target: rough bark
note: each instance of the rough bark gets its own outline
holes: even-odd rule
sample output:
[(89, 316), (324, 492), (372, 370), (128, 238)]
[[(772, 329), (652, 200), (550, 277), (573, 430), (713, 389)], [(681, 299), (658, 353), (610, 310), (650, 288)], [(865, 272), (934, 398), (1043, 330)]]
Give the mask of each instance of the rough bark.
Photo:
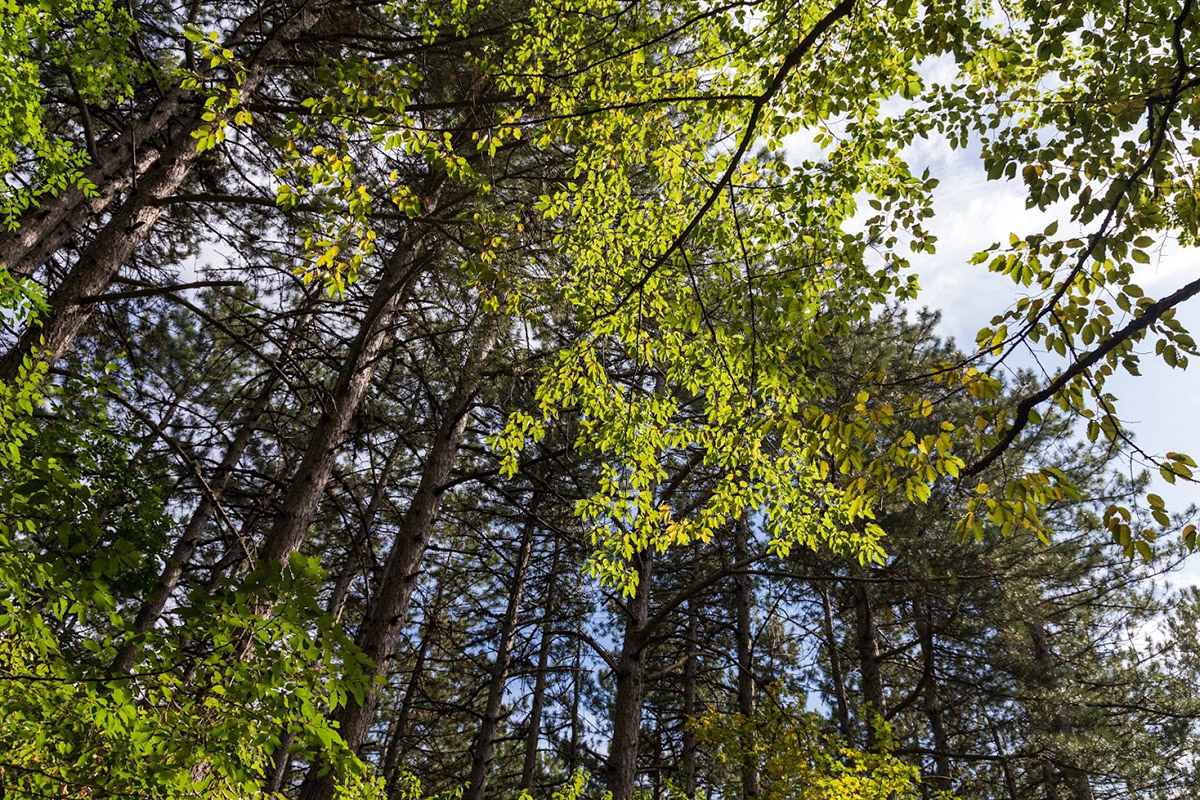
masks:
[(648, 550), (634, 555), (634, 564), (638, 577), (637, 592), (629, 602), (622, 647), (616, 665), (612, 725), (613, 729), (608, 761), (608, 786), (614, 800), (628, 800), (636, 791), (640, 730), (646, 675), (647, 639), (652, 578), (652, 554)]
[[(882, 671), (878, 629), (875, 617), (874, 597), (870, 585), (863, 583), (852, 584), (851, 591), (855, 604), (856, 632), (860, 669), (861, 688), (864, 706), (870, 708), (870, 713), (887, 718), (887, 706)], [(873, 726), (868, 719), (867, 732), (868, 747), (873, 747), (877, 744)]]
[(950, 758), (950, 748), (935, 660), (933, 614), (928, 602), (916, 618), (923, 674), (923, 707), (933, 738), (934, 770), (925, 780), (934, 791), (951, 791), (953, 779)]
[(385, 267), (354, 340), (351, 344), (325, 408), (313, 430), (301, 461), (280, 503), (272, 525), (259, 551), (260, 562), (284, 563), (302, 544), (333, 470), (339, 448), (370, 386), (382, 352), (396, 323), (396, 316), (429, 254), (423, 232), (411, 225), (405, 232)]
[[(39, 205), (21, 216), (17, 230), (0, 234), (0, 262), (14, 275), (31, 276), (91, 221), (106, 212), (118, 198), (148, 180), (150, 171), (182, 143), (194, 149), (193, 133), (204, 123), (202, 101), (194, 92), (176, 86), (167, 90), (146, 112), (128, 122), (127, 126), (98, 142), (90, 164), (83, 171), (84, 177), (95, 186), (95, 195), (88, 197), (72, 186), (53, 196), (41, 198)], [(292, 39), (312, 27), (323, 11), (337, 3), (330, 0), (309, 0), (280, 22), (246, 61), (246, 81), (239, 87), (245, 97), (255, 92), (273, 61), (279, 57)], [(265, 27), (261, 11), (247, 15), (221, 44), (241, 54), (242, 46)], [(167, 144), (159, 147), (164, 136)]]
[[(104, 292), (141, 243), (147, 239), (165, 208), (162, 201), (181, 187), (200, 155), (191, 133), (216, 122), (202, 119), (206, 109), (196, 107), (162, 153), (137, 181), (130, 180), (130, 191), (95, 237), (83, 248), (75, 264), (49, 298), (49, 312), (22, 334), (15, 346), (0, 362), (0, 380), (11, 381), (16, 377), (25, 358), (32, 355), (52, 365), (69, 349), (75, 338), (90, 317), (95, 304), (91, 300)], [(244, 96), (251, 96), (267, 75), (272, 61), (282, 54), (288, 42), (309, 29), (318, 21), (329, 0), (308, 0), (291, 16), (275, 28), (248, 63), (240, 90)], [(9, 254), (17, 263), (32, 264), (29, 253), (43, 247), (35, 242), (23, 253)], [(66, 243), (57, 239), (64, 227), (63, 223), (46, 232), (46, 247)], [(222, 113), (228, 118), (233, 110)]]
[[(356, 637), (356, 643), (373, 665), (372, 680), (385, 674), (406, 616), (408, 607), (435, 524), (445, 485), (450, 477), (480, 382), (482, 366), (496, 341), (500, 320), (489, 315), (482, 323), (457, 385), (447, 404), (444, 418), (430, 447), (418, 487), (405, 514), (382, 575), (376, 597)], [(364, 741), (374, 715), (378, 689), (372, 681), (360, 701), (353, 697), (333, 715), (343, 739), (352, 750), (357, 750)], [(331, 774), (320, 776), (314, 765), (301, 789), (301, 800), (330, 800), (335, 792)]]

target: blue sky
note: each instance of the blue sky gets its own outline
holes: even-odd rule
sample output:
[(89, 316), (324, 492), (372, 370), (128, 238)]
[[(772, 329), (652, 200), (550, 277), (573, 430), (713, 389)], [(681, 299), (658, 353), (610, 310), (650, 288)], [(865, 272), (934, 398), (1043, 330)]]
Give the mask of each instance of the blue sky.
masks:
[[(906, 153), (915, 174), (926, 167), (941, 181), (935, 193), (936, 215), (928, 224), (938, 238), (937, 254), (916, 256), (913, 261), (923, 291), (917, 303), (942, 312), (941, 334), (955, 339), (963, 349), (970, 349), (980, 328), (1019, 299), (1026, 290), (1005, 277), (989, 273), (983, 265), (969, 265), (970, 256), (996, 242), (1007, 242), (1010, 232), (1022, 235), (1040, 231), (1057, 218), (1061, 234), (1070, 232), (1073, 224), (1081, 234), (1087, 232), (1068, 220), (1064, 210), (1057, 214), (1026, 209), (1023, 181), (988, 181), (976, 150), (952, 150), (943, 140), (920, 140)], [(1193, 364), (1190, 372), (1170, 368), (1154, 356), (1152, 343), (1141, 362), (1141, 378), (1121, 373), (1110, 378), (1109, 387), (1119, 398), (1118, 412), (1129, 425), (1142, 449), (1155, 455), (1178, 450), (1200, 459), (1200, 363)], [(1200, 268), (1200, 250), (1183, 248), (1173, 241), (1165, 241), (1152, 252), (1151, 263), (1138, 269), (1137, 282), (1150, 297), (1164, 296), (1194, 277)], [(1200, 485), (1181, 481), (1172, 487), (1156, 476), (1152, 490), (1164, 497), (1171, 512), (1182, 512), (1191, 504), (1200, 505)], [(1177, 317), (1200, 339), (1200, 299), (1180, 308)], [(1035, 367), (1038, 361), (1051, 372), (1060, 359), (1021, 352), (1013, 367)], [(796, 159), (817, 156), (815, 147), (797, 135), (787, 142), (789, 155)], [(1179, 576), (1179, 582), (1200, 583), (1200, 557), (1197, 553)]]

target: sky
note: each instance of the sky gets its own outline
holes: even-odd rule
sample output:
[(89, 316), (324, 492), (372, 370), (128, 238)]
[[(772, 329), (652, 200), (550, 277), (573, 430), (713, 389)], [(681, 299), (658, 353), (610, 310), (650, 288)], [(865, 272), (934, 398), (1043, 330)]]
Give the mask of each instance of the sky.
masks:
[[(976, 150), (952, 150), (943, 139), (918, 140), (906, 153), (914, 174), (927, 167), (940, 182), (935, 192), (935, 216), (927, 225), (938, 238), (937, 253), (912, 258), (922, 291), (914, 308), (924, 306), (942, 312), (941, 335), (954, 338), (964, 350), (972, 347), (977, 332), (1029, 290), (1014, 284), (1009, 278), (988, 272), (985, 265), (969, 265), (970, 256), (996, 242), (1007, 242), (1010, 233), (1024, 235), (1042, 230), (1057, 216), (1025, 207), (1025, 188), (1022, 181), (988, 181)], [(1108, 387), (1119, 398), (1118, 412), (1145, 451), (1159, 456), (1168, 451), (1185, 452), (1200, 460), (1200, 363), (1194, 363), (1190, 372), (1171, 368), (1153, 355), (1153, 344), (1142, 348), (1141, 378), (1120, 372), (1109, 379)], [(1180, 287), (1200, 271), (1200, 250), (1183, 248), (1170, 241), (1151, 253), (1151, 263), (1138, 269), (1136, 281), (1150, 297), (1160, 297)], [(1151, 490), (1163, 497), (1170, 512), (1184, 512), (1190, 504), (1200, 505), (1200, 485), (1180, 481), (1172, 487), (1155, 475)], [(1200, 340), (1200, 298), (1179, 308), (1178, 319)], [(1173, 582), (1200, 585), (1200, 552), (1191, 558)], [(814, 157), (814, 147), (797, 136), (786, 143), (790, 158)], [(1024, 352), (1014, 366), (1035, 367), (1033, 356)], [(1060, 235), (1071, 230), (1064, 214), (1060, 220)], [(1042, 360), (1052, 370), (1053, 357)]]

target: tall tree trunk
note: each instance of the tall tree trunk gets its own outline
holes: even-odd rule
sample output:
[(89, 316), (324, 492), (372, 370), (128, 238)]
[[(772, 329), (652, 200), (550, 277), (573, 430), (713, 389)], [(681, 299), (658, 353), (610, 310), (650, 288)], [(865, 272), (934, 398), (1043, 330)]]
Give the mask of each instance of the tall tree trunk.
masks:
[[(231, 118), (235, 110), (222, 112), (216, 120), (204, 120), (203, 116), (208, 110), (201, 106), (194, 110), (159, 158), (131, 188), (127, 196), (96, 236), (83, 248), (77, 261), (49, 299), (49, 311), (23, 333), (16, 344), (0, 362), (0, 381), (13, 381), (27, 356), (52, 364), (65, 354), (88, 319), (95, 304), (92, 300), (104, 292), (141, 243), (147, 239), (165, 208), (162, 201), (181, 187), (200, 155), (191, 133)], [(283, 53), (289, 42), (309, 29), (317, 22), (329, 0), (308, 0), (292, 16), (275, 28), (247, 65), (244, 80), (239, 88), (243, 96), (251, 96), (268, 73), (270, 62)]]
[[(1072, 800), (1094, 800), (1094, 793), (1088, 774), (1060, 753), (1054, 753), (1055, 757), (1045, 762), (1044, 771), (1056, 793), (1058, 780), (1054, 773), (1056, 764), (1058, 774), (1069, 790)], [(1036, 619), (1026, 619), (1024, 623), (1031, 637), (1035, 662), (1038, 667), (1037, 680), (1047, 689), (1053, 692), (1057, 685), (1055, 658), (1049, 635), (1043, 623)], [(1076, 731), (1067, 707), (1061, 706), (1051, 713), (1050, 726), (1052, 732), (1061, 737), (1071, 736)]]
[[(146, 634), (158, 620), (169, 598), (177, 586), (213, 513), (217, 510), (228, 487), (234, 470), (254, 437), (282, 376), (282, 369), (290, 359), (313, 315), (306, 311), (292, 328), (276, 362), (269, 371), (263, 386), (209, 481), (203, 486), (200, 500), (183, 530), (158, 579), (145, 599), (131, 628), (135, 634)], [(111, 664), (114, 672), (129, 672), (140, 648), (135, 638), (124, 643)]]
[[(0, 233), (0, 262), (14, 275), (31, 276), (94, 218), (106, 212), (118, 197), (146, 180), (148, 173), (178, 141), (195, 146), (193, 134), (203, 123), (203, 98), (176, 85), (167, 90), (146, 113), (131, 121), (118, 133), (99, 142), (91, 164), (83, 170), (84, 176), (96, 189), (90, 198), (71, 186), (51, 197), (41, 197), (39, 205), (21, 216), (17, 230)], [(335, 4), (338, 0), (320, 0), (306, 3), (281, 22), (246, 61), (246, 81), (238, 88), (244, 96), (249, 96), (261, 81), (270, 61), (275, 60), (295, 37), (312, 27), (323, 11)], [(221, 47), (232, 49), (241, 57), (243, 44), (263, 31), (265, 21), (260, 10), (247, 15), (222, 43)], [(166, 136), (167, 145), (160, 149), (153, 142)]]
[(830, 666), (830, 677), (835, 704), (839, 732), (844, 739), (849, 740), (853, 733), (850, 714), (849, 703), (840, 651), (833, 619), (832, 608), (827, 584), (822, 583), (819, 589), (822, 603), (824, 643)]
[[(689, 797), (694, 797), (697, 789), (696, 760), (696, 740), (694, 726), (698, 715), (697, 688), (699, 673), (699, 600), (694, 596), (690, 596), (687, 601), (687, 628), (685, 644), (686, 650), (683, 679), (683, 704), (684, 726), (682, 734), (682, 762), (685, 794)], [(695, 585), (700, 580), (699, 557), (698, 547), (693, 546), (691, 554), (692, 566), (692, 581)]]
[(636, 594), (629, 601), (622, 648), (617, 661), (613, 713), (613, 729), (608, 762), (608, 786), (614, 800), (627, 800), (634, 795), (636, 788), (641, 720), (646, 673), (647, 642), (650, 601), (652, 585), (652, 552), (648, 549), (636, 554), (633, 560), (638, 579)]
[(923, 706), (933, 737), (934, 771), (927, 779), (929, 786), (935, 791), (951, 792), (953, 779), (951, 766), (949, 742), (940, 693), (940, 687), (935, 661), (933, 611), (931, 601), (926, 600), (918, 610), (916, 622), (921, 654), (923, 677)]
[[(871, 714), (886, 718), (887, 708), (883, 679), (878, 631), (875, 616), (873, 591), (868, 583), (851, 583), (851, 592), (855, 602), (857, 643), (860, 667), (861, 688), (865, 707), (869, 707)], [(875, 747), (877, 743), (873, 723), (867, 718), (867, 747)]]
[(523, 791), (532, 790), (537, 771), (541, 729), (548, 678), (549, 664), (553, 642), (553, 624), (556, 607), (556, 590), (559, 563), (562, 545), (556, 541), (548, 580), (538, 654), (537, 669), (530, 710), (520, 786)]
[(401, 705), (388, 736), (383, 762), (383, 773), (388, 796), (393, 794), (399, 774), (400, 759), (404, 751), (404, 744), (408, 739), (411, 721), (412, 711), (419, 685), (431, 647), (444, 592), (444, 585), (439, 583), (435, 596), (423, 620), (415, 660), (401, 701)]
[(581, 722), (582, 685), (583, 681), (582, 670), (582, 640), (576, 637), (572, 670), (572, 695), (570, 713), (570, 731), (569, 748), (567, 756), (568, 774), (574, 774), (581, 764), (580, 754), (582, 737)]
[(302, 544), (333, 470), (339, 448), (369, 388), (383, 350), (395, 325), (395, 319), (426, 260), (430, 257), (424, 233), (415, 228), (421, 221), (415, 221), (404, 232), (399, 243), (385, 267), (354, 340), (351, 344), (325, 408), (310, 436), (307, 447), (281, 501), (272, 526), (259, 551), (259, 561), (284, 563)]
[[(508, 678), (512, 651), (515, 644), (525, 580), (533, 548), (534, 521), (531, 516), (524, 526), (513, 579), (501, 625), (495, 660), (490, 677), (484, 711), (472, 751), (472, 762), (468, 778), (468, 786), (464, 795), (467, 800), (483, 800), (491, 765), (493, 746), (500, 720), (503, 697)], [(536, 497), (532, 505), (531, 514), (536, 509), (537, 503)]]
[[(756, 683), (754, 671), (753, 632), (752, 626), (753, 594), (750, 578), (744, 571), (739, 571), (734, 577), (735, 611), (735, 633), (737, 653), (737, 696), (739, 714), (744, 720), (741, 773), (742, 793), (743, 800), (752, 800), (760, 795), (760, 777), (756, 751), (755, 721), (756, 711)], [(746, 560), (749, 534), (748, 525), (744, 518), (734, 525), (734, 559), (738, 564)]]
[[(446, 407), (445, 416), (430, 447), (420, 482), (402, 522), (381, 578), (377, 595), (356, 637), (356, 644), (374, 665), (368, 679), (376, 679), (385, 674), (396, 644), (419, 573), (419, 568), (432, 534), (445, 485), (450, 477), (480, 382), (482, 367), (497, 339), (500, 319), (489, 314), (482, 322), (457, 385)], [(365, 690), (361, 702), (352, 697), (333, 715), (343, 740), (356, 752), (364, 740), (374, 715), (377, 691), (373, 681)], [(332, 774), (318, 775), (318, 767), (313, 766), (301, 789), (301, 800), (331, 800), (334, 790)]]

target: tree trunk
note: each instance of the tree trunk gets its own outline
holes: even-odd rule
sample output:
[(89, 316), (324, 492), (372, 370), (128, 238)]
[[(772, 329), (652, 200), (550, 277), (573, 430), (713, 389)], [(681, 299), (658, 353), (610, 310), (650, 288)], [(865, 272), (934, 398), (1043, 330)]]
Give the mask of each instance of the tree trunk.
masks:
[(824, 643), (830, 666), (830, 677), (835, 703), (839, 734), (848, 741), (853, 735), (845, 678), (833, 619), (831, 602), (827, 585), (822, 583), (820, 590), (822, 603)]
[[(54, 196), (41, 198), (39, 205), (21, 216), (17, 230), (0, 234), (0, 262), (15, 276), (31, 276), (94, 218), (106, 212), (116, 199), (145, 180), (148, 172), (176, 142), (194, 143), (193, 132), (206, 121), (202, 119), (202, 99), (193, 92), (177, 86), (171, 88), (140, 118), (131, 121), (118, 133), (98, 143), (97, 154), (103, 154), (83, 170), (84, 176), (95, 188), (95, 195), (87, 197), (75, 187), (68, 187)], [(246, 62), (246, 79), (239, 88), (244, 97), (250, 95), (261, 81), (270, 62), (278, 57), (294, 38), (313, 26), (323, 11), (334, 4), (334, 0), (321, 0), (305, 4), (289, 18), (278, 25)], [(220, 46), (239, 51), (246, 40), (264, 30), (262, 10), (247, 15)], [(167, 135), (167, 146), (160, 150), (151, 143)]]
[(556, 590), (561, 544), (556, 542), (548, 580), (538, 655), (537, 669), (532, 697), (520, 787), (524, 791), (532, 790), (537, 771), (542, 718), (548, 679), (549, 663), (553, 641), (553, 624), (556, 607)]
[[(497, 339), (500, 319), (491, 314), (483, 321), (459, 381), (447, 405), (445, 417), (430, 447), (422, 476), (387, 561), (376, 598), (359, 630), (356, 643), (373, 665), (369, 679), (376, 679), (385, 674), (403, 624), (422, 560), (431, 537), (442, 497), (443, 487), (449, 479), (474, 402), (483, 364)], [(352, 751), (357, 751), (365, 738), (374, 715), (377, 688), (373, 682), (365, 689), (361, 703), (353, 697), (333, 715), (343, 739)], [(330, 800), (335, 792), (332, 774), (320, 776), (314, 765), (301, 788), (301, 800)]]
[(851, 588), (855, 603), (857, 640), (860, 668), (861, 685), (865, 713), (869, 715), (867, 721), (867, 743), (869, 748), (877, 745), (872, 717), (877, 715), (886, 719), (887, 711), (885, 691), (883, 681), (877, 624), (875, 619), (873, 591), (867, 583), (854, 583)]
[[(1094, 793), (1087, 773), (1058, 753), (1056, 758), (1045, 761), (1044, 771), (1055, 793), (1057, 793), (1058, 775), (1066, 785), (1073, 800), (1094, 800)], [(1033, 619), (1025, 619), (1025, 625), (1030, 634), (1033, 646), (1035, 662), (1039, 669), (1038, 680), (1047, 689), (1053, 691), (1058, 683), (1055, 673), (1055, 658), (1049, 635), (1041, 621)], [(1059, 736), (1069, 736), (1075, 733), (1074, 725), (1066, 706), (1060, 706), (1057, 712), (1051, 712), (1050, 729)]]
[[(90, 316), (95, 304), (92, 300), (103, 293), (140, 244), (147, 239), (165, 208), (162, 201), (181, 187), (200, 155), (191, 133), (216, 122), (202, 119), (207, 110), (202, 106), (195, 109), (159, 158), (132, 187), (124, 201), (94, 238), (83, 248), (77, 261), (49, 299), (49, 311), (26, 330), (13, 348), (0, 362), (0, 381), (13, 381), (27, 356), (52, 364), (65, 354)], [(289, 41), (311, 28), (318, 20), (329, 0), (309, 0), (291, 17), (275, 28), (247, 65), (245, 79), (239, 88), (243, 96), (251, 96), (268, 73), (268, 63), (283, 53)], [(222, 112), (218, 119), (228, 119), (235, 111)]]
[[(512, 651), (515, 643), (525, 579), (532, 552), (535, 525), (532, 516), (525, 524), (507, 604), (501, 626), (495, 661), (491, 673), (485, 707), (480, 726), (472, 751), (472, 762), (468, 778), (468, 786), (463, 796), (468, 800), (483, 800), (492, 758), (493, 744), (500, 721), (503, 697), (508, 678)], [(536, 508), (536, 498), (532, 505)]]
[(413, 705), (433, 639), (434, 630), (441, 607), (444, 587), (439, 583), (438, 589), (422, 624), (420, 638), (414, 663), (396, 718), (389, 734), (383, 761), (383, 773), (388, 796), (392, 795), (396, 787), (396, 780), (399, 774), (399, 765), (404, 743), (408, 738)]
[[(235, 469), (255, 435), (281, 378), (283, 367), (290, 359), (298, 344), (302, 333), (312, 319), (311, 313), (304, 313), (292, 328), (276, 363), (269, 371), (264, 385), (230, 444), (212, 477), (202, 489), (200, 501), (189, 519), (151, 592), (145, 599), (131, 628), (135, 634), (144, 634), (154, 626), (179, 582), (212, 515), (218, 509)], [(126, 642), (113, 660), (112, 667), (114, 672), (126, 673), (131, 669), (138, 652), (139, 646), (136, 639)]]
[(646, 651), (652, 576), (652, 555), (649, 549), (634, 555), (634, 563), (638, 579), (637, 592), (629, 602), (622, 648), (615, 673), (615, 691), (613, 711), (613, 729), (608, 764), (608, 786), (612, 794), (612, 800), (627, 800), (634, 795), (636, 788), (641, 719), (646, 671)]
[[(697, 693), (697, 685), (699, 672), (699, 603), (695, 596), (690, 596), (687, 601), (687, 629), (685, 645), (686, 650), (683, 679), (683, 703), (684, 725), (682, 736), (682, 762), (685, 794), (689, 797), (694, 797), (697, 789), (696, 762), (696, 744), (694, 726), (698, 714)], [(692, 547), (692, 584), (698, 583), (700, 579), (698, 547)]]
[(923, 708), (930, 725), (933, 738), (934, 760), (934, 769), (926, 781), (934, 791), (951, 792), (953, 779), (949, 753), (950, 749), (940, 693), (940, 686), (937, 674), (934, 647), (933, 605), (927, 601), (922, 609), (918, 610), (916, 623), (921, 653), (923, 677)]
[[(734, 575), (735, 609), (735, 633), (737, 653), (737, 696), (739, 714), (744, 721), (741, 770), (742, 796), (745, 800), (752, 800), (760, 795), (760, 777), (756, 751), (755, 723), (756, 709), (756, 683), (754, 671), (753, 632), (752, 625), (753, 593), (749, 575), (739, 572)], [(749, 534), (748, 525), (743, 518), (734, 525), (734, 562), (741, 563), (746, 559)]]
[(429, 253), (423, 235), (414, 228), (418, 221), (404, 231), (401, 240), (385, 268), (330, 394), (329, 406), (324, 409), (312, 433), (301, 461), (281, 501), (272, 526), (259, 552), (259, 561), (283, 563), (301, 546), (333, 470), (339, 448), (370, 386), (382, 352), (395, 325), (396, 314), (403, 305)]

